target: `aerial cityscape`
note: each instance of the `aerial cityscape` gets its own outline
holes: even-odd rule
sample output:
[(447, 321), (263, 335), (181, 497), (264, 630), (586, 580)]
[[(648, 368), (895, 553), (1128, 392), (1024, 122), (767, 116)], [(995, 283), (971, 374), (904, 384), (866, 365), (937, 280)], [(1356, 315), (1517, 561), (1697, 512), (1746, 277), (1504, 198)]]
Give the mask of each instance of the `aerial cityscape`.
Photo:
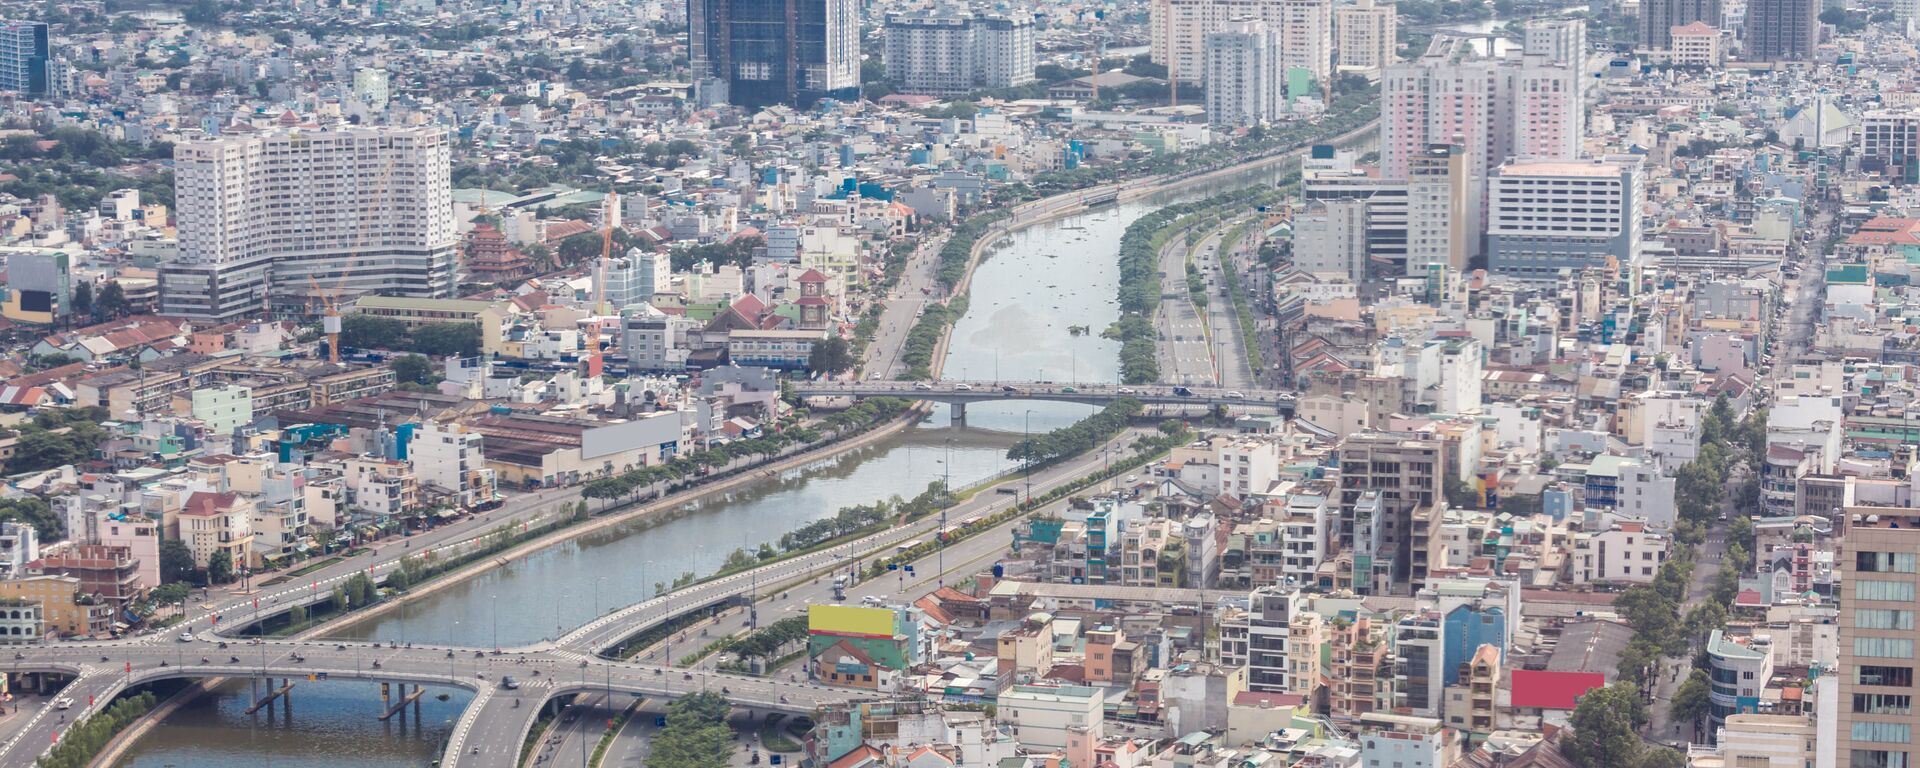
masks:
[(1920, 627), (1920, 1), (1850, 0), (0, 0), (0, 655), (0, 768), (733, 768), (1920, 768), (1915, 656)]

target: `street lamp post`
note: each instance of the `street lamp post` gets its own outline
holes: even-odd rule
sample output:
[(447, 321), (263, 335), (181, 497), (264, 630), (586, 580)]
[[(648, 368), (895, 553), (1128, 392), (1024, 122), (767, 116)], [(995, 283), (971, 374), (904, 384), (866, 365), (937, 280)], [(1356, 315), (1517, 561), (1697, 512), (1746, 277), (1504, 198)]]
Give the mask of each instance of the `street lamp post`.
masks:
[(495, 650), (499, 649), (498, 635), (497, 608), (497, 594), (490, 594), (490, 616), (492, 627), (492, 646)]
[(1026, 503), (1031, 503), (1031, 470), (1033, 461), (1034, 445), (1031, 441), (1030, 419), (1033, 409), (1027, 409), (1023, 418), (1023, 441), (1025, 449), (1023, 456), (1023, 466), (1025, 490)]

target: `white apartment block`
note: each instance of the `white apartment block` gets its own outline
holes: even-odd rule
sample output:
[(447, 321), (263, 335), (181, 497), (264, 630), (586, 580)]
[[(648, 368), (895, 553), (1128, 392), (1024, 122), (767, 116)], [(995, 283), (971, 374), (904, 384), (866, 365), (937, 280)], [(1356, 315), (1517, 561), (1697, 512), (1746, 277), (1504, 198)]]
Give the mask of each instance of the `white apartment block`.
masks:
[(962, 10), (932, 8), (888, 15), (885, 25), (885, 45), (883, 53), (887, 76), (908, 93), (946, 95), (1021, 85), (1034, 80), (1034, 27), (1030, 18), (1001, 15), (978, 15)]
[(665, 252), (650, 252), (637, 249), (631, 249), (623, 256), (608, 259), (606, 265), (600, 269), (604, 282), (603, 299), (613, 312), (640, 304), (651, 304), (656, 294), (669, 291), (671, 284), (671, 256)]
[(457, 239), (453, 221), (447, 132), (434, 128), (293, 128), (183, 142), (174, 148), (179, 239), (178, 256), (160, 268), (162, 314), (222, 322), (269, 308), (269, 300), (290, 313), (306, 312), (317, 287), (340, 301), (371, 293), (437, 298), (453, 295)]
[(1549, 19), (1529, 19), (1523, 27), (1523, 49), (1526, 54), (1544, 56), (1555, 62), (1571, 64), (1577, 69), (1584, 64), (1588, 47), (1586, 21), (1581, 19)]
[(1642, 215), (1646, 197), (1641, 160), (1625, 155), (1579, 162), (1522, 160), (1498, 166), (1489, 181), (1487, 235), (1489, 271), (1526, 280), (1556, 280), (1563, 271), (1604, 265), (1610, 257), (1623, 266), (1638, 262), (1641, 253)]
[(1104, 732), (1104, 697), (1098, 688), (1069, 685), (1052, 686), (1034, 685), (1015, 685), (1012, 689), (1001, 694), (997, 702), (996, 721), (1009, 725), (1012, 734), (1022, 746), (1035, 751), (1065, 749), (1071, 732), (1097, 740)]
[(1220, 472), (1218, 494), (1239, 498), (1266, 493), (1278, 476), (1281, 465), (1280, 445), (1277, 441), (1254, 438), (1226, 441), (1219, 445), (1217, 455)]
[(1876, 110), (1866, 112), (1861, 119), (1860, 150), (1860, 166), (1863, 171), (1881, 173), (1889, 179), (1902, 182), (1912, 182), (1920, 171), (1920, 129), (1920, 109)]
[(976, 86), (993, 89), (1017, 86), (1035, 81), (1035, 31), (1033, 21), (1029, 17), (998, 14), (975, 16), (976, 38), (974, 73)]
[(456, 504), (462, 509), (470, 509), (493, 500), (493, 470), (487, 468), (480, 434), (466, 431), (459, 425), (426, 420), (415, 429), (408, 444), (409, 458), (418, 482), (454, 494)]
[(1169, 77), (1187, 83), (1205, 83), (1206, 37), (1236, 20), (1255, 19), (1265, 22), (1279, 37), (1283, 78), (1288, 68), (1305, 68), (1319, 85), (1328, 84), (1332, 63), (1332, 6), (1330, 0), (1153, 0), (1150, 7), (1151, 60), (1169, 67)]
[(1289, 498), (1281, 524), (1283, 554), (1282, 567), (1284, 578), (1295, 584), (1303, 585), (1313, 583), (1320, 564), (1326, 558), (1330, 545), (1329, 534), (1333, 529), (1331, 522), (1338, 512), (1327, 495), (1315, 493), (1297, 493)]
[(1717, 68), (1724, 64), (1724, 53), (1721, 43), (1721, 31), (1702, 22), (1696, 21), (1684, 26), (1673, 27), (1670, 34), (1671, 43), (1670, 62), (1675, 66), (1684, 67)]
[(1649, 530), (1645, 524), (1637, 522), (1619, 522), (1602, 531), (1577, 534), (1571, 564), (1572, 580), (1576, 585), (1602, 581), (1620, 583), (1651, 583), (1658, 572), (1668, 550), (1668, 538), (1660, 532)]
[(1335, 38), (1336, 65), (1340, 69), (1377, 71), (1397, 61), (1397, 15), (1394, 3), (1372, 0), (1359, 0), (1352, 5), (1340, 6), (1333, 11), (1333, 31)]
[(1294, 223), (1295, 232), (1294, 265), (1300, 270), (1317, 275), (1340, 275), (1356, 285), (1363, 284), (1366, 277), (1368, 250), (1368, 201), (1361, 199), (1345, 198), (1310, 201), (1304, 213), (1296, 217)]
[(1216, 127), (1247, 126), (1265, 124), (1278, 118), (1285, 108), (1284, 77), (1280, 59), (1278, 35), (1264, 22), (1252, 19), (1231, 21), (1219, 30), (1207, 34), (1205, 43), (1206, 103), (1209, 124)]

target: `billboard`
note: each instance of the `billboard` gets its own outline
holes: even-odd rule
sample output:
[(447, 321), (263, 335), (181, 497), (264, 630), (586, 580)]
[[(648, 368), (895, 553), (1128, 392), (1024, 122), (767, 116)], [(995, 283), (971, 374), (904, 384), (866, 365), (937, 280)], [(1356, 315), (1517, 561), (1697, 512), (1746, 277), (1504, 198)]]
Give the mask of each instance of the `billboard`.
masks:
[(628, 421), (590, 428), (582, 432), (581, 454), (583, 459), (592, 459), (623, 451), (659, 447), (666, 453), (672, 453), (671, 447), (682, 437), (681, 415), (673, 410), (658, 413), (636, 416)]
[(893, 609), (883, 608), (821, 604), (809, 605), (809, 634), (856, 637), (891, 638), (895, 636), (896, 614)]

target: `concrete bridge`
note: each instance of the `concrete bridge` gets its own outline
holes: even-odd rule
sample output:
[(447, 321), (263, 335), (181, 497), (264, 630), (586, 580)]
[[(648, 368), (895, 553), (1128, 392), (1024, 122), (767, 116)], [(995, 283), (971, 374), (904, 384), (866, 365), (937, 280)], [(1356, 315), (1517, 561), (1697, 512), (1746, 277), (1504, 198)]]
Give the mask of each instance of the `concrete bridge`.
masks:
[[(73, 702), (70, 710), (42, 709), (0, 751), (0, 765), (29, 765), (72, 725), (107, 706), (121, 691), (166, 679), (235, 678), (285, 680), (297, 686), (311, 677), (454, 686), (475, 692), (450, 738), (442, 766), (511, 766), (542, 707), (555, 697), (592, 690), (656, 698), (672, 698), (702, 691), (722, 692), (737, 706), (758, 711), (809, 714), (820, 705), (856, 697), (857, 692), (822, 686), (803, 680), (772, 679), (609, 660), (543, 645), (498, 651), (442, 646), (397, 647), (392, 645), (314, 641), (223, 641), (207, 633), (187, 641), (106, 644), (76, 643), (20, 648), (8, 663), (8, 671), (72, 677), (59, 694)], [(515, 689), (502, 687), (505, 675), (517, 679)]]
[(1251, 389), (1239, 390), (1216, 387), (1180, 387), (1165, 385), (1065, 384), (1054, 382), (1034, 382), (944, 381), (934, 382), (887, 381), (819, 382), (799, 383), (790, 388), (794, 394), (805, 397), (849, 397), (855, 399), (883, 396), (950, 404), (954, 420), (964, 422), (966, 406), (971, 403), (1013, 400), (1039, 400), (1104, 405), (1122, 398), (1131, 398), (1148, 405), (1210, 407), (1218, 406), (1270, 409), (1290, 415), (1294, 409), (1294, 395), (1290, 392)]

